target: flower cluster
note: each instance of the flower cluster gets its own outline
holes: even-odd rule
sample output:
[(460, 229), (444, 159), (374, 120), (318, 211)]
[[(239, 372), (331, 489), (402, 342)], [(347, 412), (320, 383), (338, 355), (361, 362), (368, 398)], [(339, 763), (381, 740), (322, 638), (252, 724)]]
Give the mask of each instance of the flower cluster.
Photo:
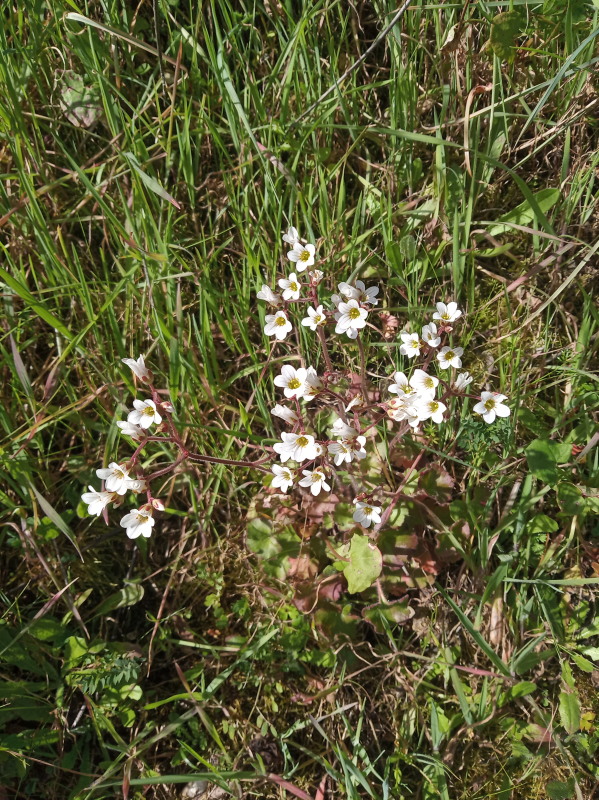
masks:
[[(163, 503), (152, 495), (151, 481), (170, 473), (187, 460), (222, 464), (260, 470), (269, 474), (271, 488), (282, 493), (297, 492), (309, 501), (326, 492), (352, 503), (354, 521), (363, 528), (377, 530), (385, 524), (420, 456), (416, 458), (399, 485), (386, 485), (372, 477), (380, 472), (388, 477), (388, 471), (372, 466), (381, 455), (372, 445), (378, 429), (400, 423), (388, 446), (389, 451), (404, 435), (418, 433), (423, 423), (439, 425), (447, 421), (458, 397), (476, 400), (472, 410), (488, 424), (511, 413), (504, 395), (486, 390), (475, 396), (466, 393), (474, 378), (461, 367), (468, 355), (456, 341), (457, 329), (465, 317), (456, 302), (438, 302), (432, 316), (420, 326), (409, 325), (397, 335), (402, 370), (393, 367), (385, 388), (372, 389), (368, 373), (363, 338), (367, 328), (382, 333), (372, 319), (380, 311), (388, 319), (389, 313), (380, 308), (379, 288), (359, 280), (340, 282), (329, 299), (321, 297), (325, 274), (316, 268), (316, 246), (301, 238), (293, 226), (283, 235), (292, 272), (276, 281), (278, 291), (264, 284), (256, 297), (273, 307), (274, 313), (265, 315), (264, 334), (288, 350), (287, 336), (294, 328), (294, 308), (300, 307), (299, 321), (315, 351), (307, 362), (301, 353), (293, 353), (297, 366), (285, 362), (273, 380), (281, 399), (271, 410), (272, 415), (288, 427), (259, 461), (238, 461), (190, 452), (171, 419), (173, 408), (153, 385), (153, 376), (142, 357), (123, 360), (146, 390), (144, 399), (136, 398), (125, 420), (116, 422), (122, 434), (136, 444), (133, 454), (127, 461), (114, 461), (95, 471), (104, 484), (98, 491), (91, 486), (82, 496), (90, 514), (107, 518), (108, 505), (121, 506), (127, 492), (146, 492), (147, 502), (123, 515), (120, 523), (129, 538), (149, 537), (155, 525), (154, 511), (164, 509)], [(146, 475), (139, 461), (141, 452), (152, 441), (172, 445), (179, 453), (168, 466)], [(356, 340), (360, 374), (333, 368), (326, 330), (336, 333), (339, 347), (351, 347)]]
[[(332, 370), (326, 340), (326, 328), (334, 326), (334, 333), (355, 341), (366, 326), (378, 329), (367, 320), (379, 302), (379, 288), (360, 281), (339, 283), (337, 292), (331, 296), (329, 309), (318, 295), (323, 273), (318, 270), (308, 273), (311, 281), (302, 283), (297, 274), (315, 263), (316, 246), (302, 242), (296, 229), (291, 227), (282, 238), (294, 248), (286, 254), (296, 270), (278, 281), (280, 295), (264, 284), (256, 296), (277, 307), (276, 314), (266, 316), (265, 334), (282, 342), (293, 329), (291, 309), (294, 304), (310, 302), (300, 324), (318, 334), (327, 371), (320, 376), (314, 367), (284, 365), (273, 381), (291, 406), (277, 404), (270, 412), (291, 427), (272, 448), (281, 461), (272, 465), (271, 487), (285, 494), (297, 486), (316, 497), (322, 492), (346, 492), (349, 485), (354, 486), (354, 521), (366, 528), (383, 524), (385, 516), (371, 498), (382, 488), (375, 486), (356, 494), (356, 468), (359, 476), (359, 462), (367, 456), (367, 433), (386, 419), (403, 424), (396, 436), (400, 437), (410, 430), (417, 431), (423, 422), (440, 424), (447, 420), (450, 399), (462, 394), (473, 380), (468, 372), (461, 371), (464, 349), (454, 342), (454, 327), (464, 317), (456, 302), (438, 303), (431, 319), (418, 330), (404, 330), (399, 333), (399, 354), (407, 359), (406, 369), (414, 358), (423, 361), (411, 370), (392, 372), (388, 399), (368, 404), (368, 386), (362, 385), (360, 395), (351, 397), (340, 385), (343, 377)], [(497, 416), (509, 416), (510, 410), (504, 403), (505, 395), (483, 391), (473, 410), (489, 423)], [(305, 404), (316, 400), (335, 417), (327, 435), (318, 435), (315, 422), (307, 422)], [(365, 363), (362, 363), (362, 384), (366, 381)], [(359, 355), (364, 359), (362, 346)]]

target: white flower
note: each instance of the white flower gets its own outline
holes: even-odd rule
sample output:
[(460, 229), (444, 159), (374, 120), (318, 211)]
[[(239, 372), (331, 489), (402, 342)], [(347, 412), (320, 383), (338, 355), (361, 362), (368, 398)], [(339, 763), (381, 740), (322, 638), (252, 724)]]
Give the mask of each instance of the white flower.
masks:
[(283, 288), (282, 297), (286, 301), (299, 299), (300, 293), (300, 285), (297, 278), (296, 273), (290, 273), (289, 279), (281, 278), (278, 282), (279, 287)]
[[(360, 307), (356, 300), (351, 299), (346, 303), (341, 301), (338, 306), (338, 312), (335, 316), (337, 323), (334, 333), (346, 333), (351, 338), (356, 338), (358, 330), (365, 327), (368, 314), (367, 310)], [(352, 333), (348, 333), (351, 329)], [(355, 335), (351, 334), (355, 331)]]
[(312, 266), (315, 262), (315, 246), (312, 244), (303, 245), (298, 241), (293, 244), (293, 249), (287, 253), (287, 257), (291, 262), (296, 263), (297, 272), (303, 272), (307, 267)]
[(317, 286), (322, 280), (325, 274), (320, 270), (315, 270), (307, 272), (309, 277), (310, 277), (312, 286)]
[(487, 392), (481, 392), (481, 401), (474, 406), (473, 411), (478, 414), (482, 415), (484, 421), (490, 424), (495, 420), (496, 416), (503, 417), (507, 417), (511, 414), (509, 407), (503, 404), (503, 400), (508, 399), (505, 395), (497, 393)]
[(271, 414), (282, 419), (286, 422), (293, 425), (296, 424), (299, 420), (296, 412), (289, 408), (283, 406), (278, 404), (271, 410)]
[(137, 399), (133, 401), (134, 410), (128, 414), (127, 421), (134, 425), (138, 425), (145, 430), (155, 423), (160, 425), (162, 418), (156, 409), (155, 403), (151, 400), (141, 401)]
[(128, 366), (139, 380), (143, 382), (149, 382), (151, 378), (151, 372), (146, 368), (143, 355), (140, 355), (137, 360), (130, 358), (125, 358), (121, 361)]
[(285, 397), (290, 398), (294, 397), (301, 398), (303, 395), (307, 374), (307, 370), (303, 368), (296, 369), (289, 365), (283, 365), (280, 375), (276, 376), (274, 380), (274, 385), (284, 388), (284, 393)]
[(376, 297), (380, 289), (376, 286), (372, 286), (367, 289), (363, 281), (357, 280), (353, 286), (348, 283), (340, 283), (338, 287), (341, 294), (348, 298), (357, 300), (359, 302), (365, 304), (378, 305), (378, 300)]
[(364, 446), (367, 437), (361, 436), (357, 436), (352, 438), (345, 438), (339, 441), (328, 444), (328, 451), (334, 458), (334, 463), (338, 466), (345, 462), (350, 464), (354, 457), (361, 459), (367, 455)]
[(317, 330), (318, 326), (323, 326), (326, 322), (326, 317), (323, 312), (323, 306), (319, 305), (315, 310), (312, 306), (307, 308), (307, 314), (309, 315), (301, 320), (301, 325), (308, 327), (313, 331)]
[(450, 367), (460, 368), (462, 365), (461, 357), (463, 353), (463, 348), (446, 346), (441, 349), (437, 355), (437, 359), (439, 363), (439, 367), (443, 369), (447, 369)]
[(279, 454), (280, 458), (283, 463), (290, 459), (299, 462), (316, 459), (320, 453), (320, 446), (316, 444), (313, 436), (302, 433), (298, 434), (282, 432), (282, 442), (274, 444), (273, 448), (275, 452)]
[(284, 311), (280, 310), (273, 315), (266, 315), (265, 318), (266, 324), (264, 328), (264, 333), (268, 336), (275, 336), (277, 340), (282, 341), (292, 329), (292, 325)]
[(345, 423), (342, 419), (338, 417), (335, 421), (332, 426), (332, 431), (333, 435), (342, 437), (343, 438), (350, 438), (354, 437), (358, 435), (358, 431), (353, 427)]
[(423, 421), (430, 418), (434, 422), (438, 424), (443, 422), (443, 413), (446, 409), (446, 406), (441, 402), (429, 396), (420, 399), (417, 403), (415, 409), (419, 420)]
[(413, 394), (416, 394), (416, 388), (410, 384), (406, 375), (402, 372), (399, 371), (394, 373), (393, 378), (394, 382), (389, 387), (389, 392), (397, 394), (401, 397), (406, 397)]
[(131, 438), (136, 441), (139, 441), (146, 435), (144, 429), (139, 425), (130, 423), (127, 419), (126, 421), (117, 421), (117, 425), (121, 431), (122, 434)]
[(280, 295), (272, 291), (268, 285), (263, 284), (261, 290), (257, 292), (257, 299), (263, 300), (272, 305), (275, 306), (279, 304), (281, 299)]
[(353, 515), (353, 520), (367, 529), (372, 523), (377, 524), (381, 522), (381, 518), (380, 514), (381, 508), (354, 500), (356, 506), (356, 510)]
[(410, 386), (414, 388), (419, 394), (430, 395), (434, 397), (436, 389), (439, 383), (439, 379), (427, 373), (421, 369), (415, 369), (413, 374), (410, 379)]
[(306, 488), (309, 487), (312, 495), (317, 496), (321, 490), (330, 491), (330, 486), (326, 481), (326, 477), (320, 468), (317, 468), (312, 471), (308, 470), (302, 470), (302, 473), (305, 477), (299, 482), (299, 486)]
[(352, 454), (350, 449), (342, 439), (341, 441), (333, 442), (328, 444), (328, 453), (333, 456), (335, 465), (338, 466), (345, 462), (350, 463), (352, 458)]
[(296, 228), (292, 226), (290, 226), (287, 231), (282, 237), (284, 242), (288, 243), (292, 248), (299, 240), (299, 234)]
[(88, 514), (99, 516), (107, 505), (119, 496), (114, 492), (110, 491), (96, 491), (90, 484), (89, 488), (89, 492), (84, 492), (81, 496), (82, 501), (88, 505)]
[(422, 338), (429, 346), (434, 348), (438, 347), (441, 341), (441, 337), (437, 336), (437, 327), (435, 323), (430, 323), (422, 328)]
[(462, 311), (458, 309), (457, 303), (453, 302), (446, 304), (440, 302), (436, 304), (437, 311), (433, 315), (433, 319), (441, 320), (441, 321), (449, 323), (455, 321), (462, 315)]
[(399, 422), (406, 420), (413, 427), (418, 427), (419, 421), (414, 404), (414, 399), (419, 397), (415, 394), (412, 396), (403, 396), (399, 395), (388, 402), (388, 408), (387, 415), (392, 419)]
[(271, 483), (271, 488), (280, 488), (283, 493), (286, 493), (293, 484), (293, 476), (290, 470), (277, 464), (274, 464), (271, 469), (274, 477)]
[(410, 358), (419, 355), (422, 343), (417, 333), (411, 333), (403, 332), (399, 334), (403, 343), (400, 347), (400, 353)]
[(124, 495), (129, 488), (128, 484), (133, 480), (129, 478), (128, 470), (124, 464), (118, 464), (112, 461), (107, 468), (97, 469), (96, 472), (97, 477), (105, 481), (106, 490), (110, 492), (114, 492), (120, 495)]
[(454, 380), (453, 385), (456, 390), (460, 391), (466, 388), (473, 380), (472, 376), (470, 376), (469, 372), (465, 372), (457, 374)]
[(134, 539), (140, 536), (140, 535), (148, 539), (151, 535), (155, 520), (152, 515), (152, 510), (144, 506), (125, 515), (120, 521), (120, 525), (125, 528), (128, 538)]
[(365, 458), (367, 454), (364, 446), (366, 442), (366, 437), (361, 435), (348, 439), (344, 439), (343, 441), (350, 453), (352, 457), (355, 457), (359, 460)]
[(316, 397), (321, 392), (323, 385), (314, 368), (311, 366), (308, 367), (304, 385), (303, 396), (304, 401), (308, 402)]

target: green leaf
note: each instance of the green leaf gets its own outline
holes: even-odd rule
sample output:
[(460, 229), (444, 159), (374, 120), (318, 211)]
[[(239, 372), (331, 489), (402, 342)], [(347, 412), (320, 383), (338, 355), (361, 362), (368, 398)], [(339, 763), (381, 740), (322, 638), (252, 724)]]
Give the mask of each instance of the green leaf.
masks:
[(558, 482), (561, 472), (557, 467), (557, 464), (567, 461), (571, 452), (571, 447), (567, 444), (561, 444), (551, 440), (539, 439), (535, 439), (528, 446), (525, 451), (527, 461), (529, 468), (533, 475), (548, 484), (553, 485)]
[(95, 610), (94, 616), (102, 616), (118, 608), (134, 605), (141, 601), (144, 595), (144, 588), (141, 584), (133, 583), (128, 583), (121, 589), (107, 597), (99, 604)]
[(572, 734), (579, 730), (580, 726), (580, 706), (578, 698), (575, 693), (562, 691), (560, 692), (559, 709), (560, 720), (562, 725), (568, 734)]
[(515, 53), (515, 42), (516, 38), (521, 32), (523, 25), (523, 19), (520, 13), (516, 11), (506, 11), (496, 15), (491, 22), (491, 27), (489, 43), (495, 54), (498, 58), (506, 60), (513, 60)]
[(509, 212), (503, 215), (492, 225), (488, 229), (489, 234), (496, 236), (500, 234), (507, 233), (513, 230), (513, 225), (528, 226), (537, 223), (538, 211), (545, 215), (557, 202), (560, 197), (560, 190), (556, 188), (545, 188), (533, 194), (532, 197), (538, 209), (533, 208), (532, 203), (528, 199), (524, 201)]
[(348, 591), (353, 594), (363, 591), (371, 586), (382, 572), (382, 554), (376, 545), (372, 544), (367, 536), (359, 534), (354, 534), (351, 540), (349, 555), (350, 562), (343, 571), (348, 583)]
[(546, 786), (547, 796), (552, 800), (568, 800), (574, 796), (574, 779), (570, 779), (566, 782), (555, 780), (549, 781)]
[(142, 181), (148, 189), (180, 210), (181, 206), (155, 179), (147, 174), (142, 168), (134, 154), (130, 152), (125, 152), (123, 155), (128, 161), (133, 170), (137, 173)]
[(559, 528), (559, 524), (548, 516), (544, 514), (536, 514), (526, 525), (526, 531), (528, 534), (551, 533), (557, 531)]
[(573, 653), (572, 655), (572, 659), (576, 665), (580, 670), (585, 672), (590, 673), (594, 672), (595, 666), (591, 661), (587, 659), (583, 656), (579, 654)]

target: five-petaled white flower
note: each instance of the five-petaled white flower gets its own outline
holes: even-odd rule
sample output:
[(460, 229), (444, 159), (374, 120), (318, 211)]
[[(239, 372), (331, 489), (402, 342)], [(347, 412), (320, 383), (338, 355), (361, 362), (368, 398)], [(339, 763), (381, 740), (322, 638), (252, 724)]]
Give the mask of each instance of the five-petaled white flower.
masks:
[(152, 514), (152, 509), (146, 506), (140, 508), (134, 510), (127, 514), (121, 519), (120, 524), (126, 531), (128, 538), (133, 539), (138, 538), (140, 535), (148, 539), (151, 535), (155, 520)]
[(315, 310), (312, 306), (307, 308), (307, 314), (309, 315), (301, 320), (301, 325), (308, 327), (313, 331), (316, 331), (318, 327), (324, 325), (326, 322), (326, 317), (323, 311), (323, 306), (319, 305)]
[(347, 298), (354, 299), (363, 304), (377, 305), (379, 301), (376, 296), (379, 291), (379, 286), (366, 287), (363, 281), (357, 280), (354, 285), (344, 282), (338, 285), (339, 292)]
[(293, 244), (293, 249), (288, 252), (287, 256), (290, 261), (296, 264), (297, 271), (302, 272), (307, 268), (311, 266), (315, 263), (315, 245), (311, 244), (303, 245), (298, 241)]
[(306, 488), (309, 487), (312, 495), (317, 496), (321, 490), (330, 491), (330, 486), (326, 481), (326, 477), (321, 468), (317, 468), (312, 471), (308, 470), (302, 470), (302, 473), (305, 477), (299, 482), (299, 486)]
[(312, 286), (317, 286), (322, 280), (325, 274), (320, 270), (313, 270), (308, 272), (308, 275), (310, 278)]
[(136, 441), (140, 441), (146, 434), (144, 429), (139, 425), (130, 423), (127, 419), (123, 421), (117, 421), (117, 425), (121, 431), (122, 434), (131, 438)]
[(437, 334), (437, 327), (435, 323), (430, 323), (422, 328), (422, 340), (426, 342), (429, 346), (434, 348), (438, 347), (441, 341), (441, 337)]
[(429, 395), (434, 396), (437, 387), (439, 383), (439, 379), (434, 376), (430, 375), (422, 369), (415, 369), (413, 374), (410, 379), (410, 386), (422, 395)]
[(134, 479), (130, 479), (128, 470), (124, 464), (118, 464), (112, 461), (107, 468), (97, 469), (96, 472), (97, 477), (105, 481), (106, 490), (110, 492), (114, 492), (120, 495), (124, 495), (128, 489), (131, 482), (135, 482)]
[(436, 400), (431, 396), (421, 398), (417, 403), (416, 408), (417, 415), (420, 422), (430, 418), (434, 422), (438, 424), (443, 422), (443, 413), (446, 409), (446, 406), (441, 402)]
[(96, 491), (90, 484), (89, 488), (89, 492), (84, 492), (81, 496), (82, 501), (88, 505), (88, 514), (99, 516), (107, 505), (118, 497), (117, 493), (110, 491)]
[(437, 355), (438, 364), (441, 369), (447, 369), (450, 367), (460, 368), (462, 365), (461, 357), (463, 354), (463, 348), (446, 346), (441, 349)]
[(268, 336), (275, 336), (277, 340), (282, 341), (292, 329), (292, 325), (284, 311), (280, 310), (273, 315), (266, 315), (265, 318), (266, 324), (264, 328), (264, 333)]
[(298, 417), (295, 411), (289, 408), (283, 406), (277, 403), (274, 408), (271, 410), (271, 414), (282, 419), (286, 422), (293, 425), (299, 421)]
[(273, 448), (275, 452), (279, 454), (280, 458), (283, 463), (290, 459), (300, 463), (305, 460), (312, 460), (316, 458), (320, 455), (321, 450), (320, 446), (316, 443), (313, 436), (303, 433), (296, 434), (283, 432), (281, 435), (282, 441), (274, 444)]
[(398, 371), (393, 374), (394, 383), (389, 386), (389, 391), (403, 397), (415, 394), (417, 390), (411, 385), (407, 377), (403, 372)]
[(353, 520), (367, 529), (372, 523), (377, 524), (381, 522), (381, 518), (380, 514), (381, 508), (376, 506), (354, 500), (356, 507), (356, 509), (353, 515)]
[(336, 334), (346, 333), (349, 338), (356, 338), (358, 331), (366, 326), (366, 321), (368, 314), (367, 310), (359, 306), (358, 302), (354, 299), (350, 299), (347, 303), (341, 301), (338, 305), (338, 310), (335, 316), (337, 322), (335, 330)]
[(464, 389), (473, 381), (473, 377), (467, 371), (462, 373), (458, 373), (453, 381), (453, 385), (456, 390), (460, 391)]
[(288, 279), (284, 278), (279, 279), (278, 283), (279, 287), (283, 289), (282, 295), (283, 299), (287, 301), (299, 299), (301, 288), (296, 273), (291, 273)]
[(343, 439), (339, 441), (333, 442), (328, 444), (328, 453), (333, 456), (335, 465), (338, 466), (345, 462), (350, 463), (352, 459), (352, 452)]
[(296, 242), (299, 242), (299, 234), (296, 228), (291, 225), (287, 230), (287, 231), (282, 237), (284, 242), (288, 243), (292, 248)]
[(144, 429), (148, 428), (153, 424), (161, 424), (162, 418), (156, 408), (156, 404), (151, 400), (142, 401), (137, 399), (133, 401), (134, 410), (128, 414), (127, 421), (132, 424), (137, 425)]
[(126, 358), (122, 359), (122, 362), (129, 367), (138, 379), (143, 382), (149, 382), (151, 379), (151, 372), (145, 365), (144, 359), (143, 355), (140, 355), (137, 360), (130, 358)]
[(451, 302), (447, 304), (440, 302), (436, 304), (437, 312), (433, 313), (433, 318), (448, 323), (456, 321), (462, 315), (462, 311), (458, 309), (457, 303)]
[(403, 343), (400, 347), (400, 354), (407, 356), (409, 358), (419, 355), (422, 343), (418, 334), (416, 333), (401, 332), (400, 337)]
[(290, 398), (295, 397), (300, 398), (303, 396), (307, 374), (307, 370), (303, 368), (296, 369), (290, 365), (283, 365), (280, 375), (276, 376), (274, 380), (275, 385), (283, 388), (285, 397)]
[(257, 299), (263, 300), (272, 305), (275, 306), (279, 304), (281, 299), (280, 295), (272, 291), (272, 289), (267, 285), (263, 283), (261, 290), (257, 292)]
[(474, 413), (481, 414), (485, 422), (490, 423), (494, 422), (496, 416), (503, 417), (507, 417), (511, 414), (509, 407), (503, 404), (503, 400), (508, 398), (504, 395), (499, 393), (487, 392), (481, 392), (481, 402), (477, 403), (473, 408)]
[(280, 488), (283, 493), (286, 493), (293, 484), (293, 476), (290, 470), (277, 464), (274, 464), (271, 469), (274, 477), (271, 483), (271, 488)]

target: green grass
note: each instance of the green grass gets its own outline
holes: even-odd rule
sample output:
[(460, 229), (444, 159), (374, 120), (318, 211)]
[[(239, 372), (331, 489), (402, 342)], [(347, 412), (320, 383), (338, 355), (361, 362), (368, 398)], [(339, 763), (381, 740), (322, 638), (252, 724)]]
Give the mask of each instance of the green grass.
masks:
[[(598, 448), (577, 457), (597, 433), (597, 221), (599, 10), (596, 2), (431, 3), (415, 0), (401, 21), (324, 101), (319, 99), (357, 61), (398, 9), (391, 3), (160, 0), (143, 4), (30, 0), (5, 6), (0, 24), (0, 290), (1, 294), (0, 513), (0, 795), (48, 798), (181, 797), (181, 784), (204, 776), (236, 797), (285, 798), (285, 786), (265, 777), (272, 773), (313, 798), (326, 775), (326, 798), (590, 799), (597, 785), (599, 628), (596, 621)], [(136, 389), (120, 358), (145, 353), (195, 451), (243, 459), (274, 434), (272, 381), (260, 378), (269, 350), (255, 291), (286, 264), (280, 234), (290, 223), (317, 242), (330, 287), (353, 274), (384, 286), (385, 305), (400, 321), (422, 321), (436, 300), (454, 298), (467, 310), (467, 366), (477, 381), (505, 391), (516, 413), (502, 427), (483, 431), (466, 415), (430, 434), (425, 463), (444, 463), (455, 484), (432, 508), (444, 528), (411, 506), (401, 533), (417, 533), (423, 543), (409, 561), (415, 588), (405, 589), (406, 619), (365, 621), (374, 595), (349, 596), (309, 612), (301, 601), (305, 586), (281, 572), (281, 555), (257, 543), (258, 558), (248, 550), (246, 516), (261, 487), (259, 474), (203, 465), (164, 481), (168, 508), (151, 542), (124, 545), (122, 530), (84, 515), (79, 498), (98, 466), (125, 451), (115, 429)], [(373, 337), (367, 369), (384, 376), (400, 361), (397, 347), (378, 347)], [(496, 14), (514, 11), (514, 35), (492, 49), (488, 40), (500, 32)], [(352, 348), (335, 348), (335, 362), (357, 368)], [(148, 454), (146, 465), (168, 461), (167, 450)]]

